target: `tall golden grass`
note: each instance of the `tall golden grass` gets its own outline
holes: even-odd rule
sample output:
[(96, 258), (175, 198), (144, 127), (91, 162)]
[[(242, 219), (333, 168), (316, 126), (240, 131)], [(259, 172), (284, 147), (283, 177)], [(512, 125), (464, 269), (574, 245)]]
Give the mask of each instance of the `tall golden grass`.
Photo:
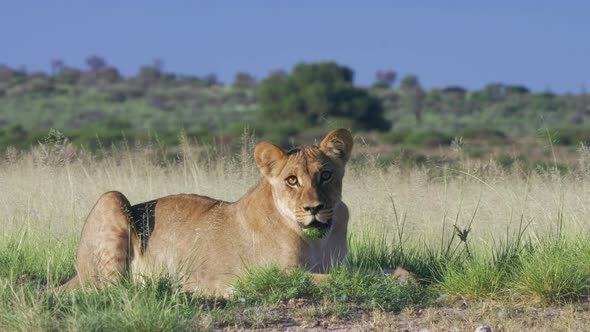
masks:
[[(491, 162), (462, 159), (460, 163), (447, 166), (424, 166), (412, 168), (403, 167), (400, 163), (382, 163), (360, 143), (355, 148), (355, 158), (349, 165), (345, 181), (343, 197), (351, 212), (351, 233), (367, 228), (382, 230), (395, 237), (403, 227), (403, 240), (419, 245), (440, 243), (443, 233), (451, 235), (454, 223), (460, 228), (471, 226), (470, 241), (475, 245), (486, 245), (516, 229), (521, 221), (529, 225), (527, 232), (533, 238), (557, 232), (576, 234), (588, 231), (590, 216), (590, 171), (586, 169), (590, 156), (580, 149), (580, 168), (561, 175), (557, 170), (524, 171), (516, 164), (508, 171)], [(0, 163), (0, 189), (1, 232), (6, 234), (21, 230), (46, 233), (56, 238), (78, 234), (87, 214), (98, 197), (105, 191), (120, 190), (134, 203), (176, 193), (195, 193), (230, 201), (238, 200), (261, 176), (252, 160), (253, 140), (245, 135), (241, 151), (233, 154), (220, 147), (205, 147), (187, 141), (175, 151), (155, 145), (131, 146), (103, 149), (100, 157), (75, 148), (64, 142), (40, 145), (27, 152), (7, 151)]]

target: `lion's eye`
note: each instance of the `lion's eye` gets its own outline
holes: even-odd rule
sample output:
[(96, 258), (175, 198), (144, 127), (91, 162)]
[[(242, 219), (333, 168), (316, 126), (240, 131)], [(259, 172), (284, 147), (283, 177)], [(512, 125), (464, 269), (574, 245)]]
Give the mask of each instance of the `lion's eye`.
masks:
[(328, 171), (323, 171), (320, 176), (320, 177), (322, 181), (327, 181), (331, 179), (332, 177), (332, 172)]
[(291, 186), (294, 186), (298, 184), (298, 180), (296, 176), (290, 176), (286, 179), (287, 183)]

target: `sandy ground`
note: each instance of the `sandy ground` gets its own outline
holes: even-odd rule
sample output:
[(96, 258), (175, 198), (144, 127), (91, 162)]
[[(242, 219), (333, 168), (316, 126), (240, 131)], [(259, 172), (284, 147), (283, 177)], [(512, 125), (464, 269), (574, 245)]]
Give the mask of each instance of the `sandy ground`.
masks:
[[(303, 302), (292, 301), (288, 304), (266, 309), (260, 308), (260, 320), (252, 325), (248, 324), (244, 327), (228, 326), (220, 329), (227, 331), (253, 330), (266, 331), (418, 331), (422, 332), (449, 331), (590, 331), (590, 303), (567, 304), (562, 306), (553, 306), (549, 307), (500, 303), (491, 301), (487, 302), (468, 303), (461, 301), (451, 306), (408, 309), (399, 313), (386, 313), (379, 311), (368, 312), (353, 309), (346, 314), (347, 317), (334, 317), (311, 319), (309, 318), (329, 308)], [(257, 308), (248, 308), (246, 314), (253, 310)]]

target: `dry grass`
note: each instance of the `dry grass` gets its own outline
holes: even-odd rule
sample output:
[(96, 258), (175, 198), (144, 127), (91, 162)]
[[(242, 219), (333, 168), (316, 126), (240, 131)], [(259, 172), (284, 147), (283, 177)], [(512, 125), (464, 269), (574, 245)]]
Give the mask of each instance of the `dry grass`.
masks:
[[(440, 243), (443, 231), (450, 235), (454, 222), (465, 228), (473, 219), (471, 237), (474, 246), (487, 246), (510, 231), (516, 230), (521, 219), (530, 224), (527, 234), (535, 237), (557, 231), (562, 223), (562, 231), (574, 234), (586, 233), (590, 225), (590, 177), (573, 172), (563, 176), (553, 172), (524, 174), (517, 169), (509, 173), (492, 163), (465, 161), (459, 169), (438, 167), (414, 169), (401, 168), (394, 165), (382, 165), (359, 153), (357, 161), (351, 164), (345, 181), (344, 198), (351, 211), (352, 232), (367, 227), (385, 229), (394, 237), (402, 226), (405, 240), (418, 245)], [(181, 192), (202, 194), (230, 201), (237, 200), (260, 176), (251, 159), (251, 145), (246, 145), (241, 155), (229, 156), (227, 152), (186, 144), (172, 159), (169, 152), (154, 146), (109, 150), (106, 158), (97, 158), (82, 152), (74, 152), (66, 146), (46, 146), (21, 155), (12, 152), (0, 161), (0, 187), (8, 189), (0, 191), (0, 208), (4, 217), (2, 221), (2, 233), (24, 228), (49, 232), (54, 236), (78, 234), (86, 215), (100, 194), (109, 190), (121, 190), (133, 203)]]

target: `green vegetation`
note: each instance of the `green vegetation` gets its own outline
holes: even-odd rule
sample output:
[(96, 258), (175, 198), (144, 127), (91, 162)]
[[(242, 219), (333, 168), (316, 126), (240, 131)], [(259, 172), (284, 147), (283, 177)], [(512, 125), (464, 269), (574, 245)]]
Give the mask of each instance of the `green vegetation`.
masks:
[[(101, 57), (92, 56), (87, 59), (88, 68), (84, 70), (69, 67), (58, 61), (53, 61), (51, 74), (40, 72), (29, 72), (0, 65), (0, 150), (13, 146), (26, 149), (44, 137), (51, 127), (65, 134), (73, 143), (95, 149), (112, 143), (157, 140), (164, 145), (179, 145), (179, 133), (206, 143), (232, 143), (247, 126), (259, 137), (272, 140), (286, 146), (305, 141), (309, 133), (340, 126), (351, 128), (358, 133), (382, 133), (373, 136), (377, 143), (417, 147), (422, 150), (448, 145), (454, 137), (463, 137), (472, 145), (484, 140), (495, 147), (513, 143), (513, 138), (546, 136), (545, 129), (549, 130), (557, 146), (574, 146), (589, 139), (590, 95), (586, 93), (558, 95), (550, 92), (531, 92), (524, 86), (496, 83), (490, 84), (479, 90), (469, 91), (455, 84), (442, 88), (424, 89), (416, 75), (404, 76), (396, 87), (394, 71), (377, 71), (375, 84), (368, 88), (353, 86), (353, 69), (331, 62), (297, 64), (291, 72), (277, 71), (258, 82), (246, 72), (238, 72), (233, 84), (222, 84), (212, 75), (204, 77), (186, 76), (165, 72), (161, 62), (142, 67), (135, 76), (124, 77)], [(483, 158), (489, 151), (479, 150)]]
[[(0, 192), (0, 206), (3, 211), (0, 232), (0, 330), (193, 330), (219, 328), (251, 328), (301, 326), (318, 321), (328, 324), (374, 324), (383, 328), (404, 317), (420, 325), (449, 329), (457, 324), (466, 327), (466, 319), (448, 323), (440, 314), (457, 312), (456, 302), (463, 308), (477, 308), (470, 315), (477, 322), (483, 315), (487, 322), (520, 330), (537, 314), (523, 311), (523, 307), (568, 313), (558, 320), (540, 320), (537, 326), (555, 325), (551, 329), (556, 331), (578, 325), (583, 331), (590, 323), (583, 313), (590, 290), (590, 245), (587, 220), (590, 216), (585, 193), (590, 177), (590, 155), (583, 148), (577, 152), (582, 166), (565, 173), (552, 166), (538, 172), (524, 173), (515, 165), (499, 165), (494, 159), (483, 165), (464, 157), (461, 162), (442, 170), (438, 167), (406, 168), (396, 162), (386, 167), (367, 159), (353, 159), (344, 184), (344, 198), (350, 209), (348, 265), (335, 267), (323, 283), (313, 284), (311, 275), (301, 270), (283, 271), (274, 266), (252, 267), (234, 283), (235, 296), (230, 300), (183, 292), (173, 276), (135, 283), (125, 279), (111, 288), (82, 290), (70, 294), (54, 288), (75, 274), (74, 259), (81, 226), (96, 198), (105, 190), (123, 190), (134, 203), (177, 192), (197, 192), (228, 200), (238, 199), (260, 176), (247, 151), (252, 151), (251, 140), (245, 137), (241, 155), (224, 154), (223, 149), (183, 143), (172, 159), (166, 146), (159, 145), (106, 149), (101, 159), (76, 148), (55, 133), (52, 143), (38, 146), (27, 152), (10, 152), (0, 161), (0, 177), (5, 191)], [(403, 266), (416, 277), (402, 282), (386, 274), (397, 266)], [(434, 311), (430, 316), (418, 313)]]
[(301, 129), (307, 126), (319, 125), (340, 118), (350, 121), (357, 129), (386, 131), (390, 128), (390, 124), (383, 116), (384, 111), (379, 100), (372, 96), (365, 90), (353, 86), (353, 73), (351, 69), (339, 66), (335, 63), (329, 62), (316, 64), (300, 64), (295, 67), (290, 75), (279, 72), (262, 81), (256, 92), (257, 101), (260, 105), (261, 121), (285, 121), (300, 125), (294, 129)]
[[(545, 304), (576, 303), (585, 299), (590, 291), (590, 268), (587, 263), (590, 251), (587, 238), (580, 238), (573, 241), (547, 240), (537, 243), (521, 241), (526, 250), (517, 255), (491, 258), (479, 250), (477, 256), (470, 258), (463, 249), (448, 255), (428, 247), (421, 251), (409, 251), (397, 256), (402, 260), (430, 262), (426, 275), (417, 275), (418, 279), (401, 282), (381, 272), (360, 267), (335, 267), (326, 283), (313, 285), (311, 275), (301, 270), (283, 271), (275, 266), (251, 269), (235, 283), (235, 296), (230, 300), (183, 292), (172, 278), (156, 280), (146, 279), (141, 283), (134, 283), (123, 279), (119, 284), (104, 290), (80, 290), (71, 294), (54, 288), (74, 273), (75, 242), (71, 236), (65, 244), (25, 233), (4, 235), (0, 248), (0, 328), (4, 330), (139, 330), (193, 330), (197, 328), (226, 327), (264, 327), (280, 321), (272, 312), (292, 301), (302, 301), (307, 306), (330, 307), (334, 310), (312, 314), (315, 318), (340, 319), (347, 317), (356, 310), (369, 312), (377, 311), (398, 313), (407, 308), (420, 308), (451, 303), (456, 298), (473, 301), (490, 299)], [(363, 261), (356, 261), (362, 265), (370, 265), (381, 258), (364, 253)], [(361, 242), (351, 243), (353, 252), (360, 252), (355, 245), (368, 246), (374, 239), (366, 237)], [(494, 249), (502, 251), (517, 243), (513, 242), (499, 245)], [(391, 246), (377, 248), (383, 252), (391, 251)], [(429, 279), (434, 274), (441, 274), (437, 279)]]

